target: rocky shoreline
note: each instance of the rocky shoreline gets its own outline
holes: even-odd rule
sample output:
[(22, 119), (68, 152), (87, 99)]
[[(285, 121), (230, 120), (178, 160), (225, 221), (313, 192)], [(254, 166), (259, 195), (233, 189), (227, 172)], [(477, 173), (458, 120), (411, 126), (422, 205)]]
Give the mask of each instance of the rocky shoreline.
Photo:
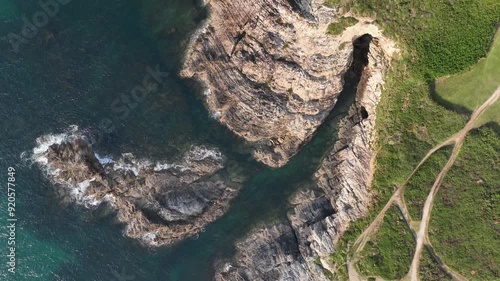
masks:
[(352, 73), (346, 72), (345, 75), (358, 75), (355, 101), (344, 118), (340, 121), (338, 139), (329, 153), (325, 156), (313, 177), (317, 186), (298, 192), (289, 200), (294, 209), (288, 213), (288, 222), (255, 230), (246, 238), (236, 245), (237, 253), (233, 259), (217, 267), (216, 281), (240, 280), (244, 281), (257, 280), (329, 280), (324, 272), (335, 273), (335, 266), (327, 259), (336, 249), (335, 245), (341, 236), (348, 228), (350, 223), (367, 214), (371, 199), (370, 189), (375, 157), (374, 147), (376, 140), (375, 132), (376, 108), (381, 96), (384, 75), (389, 66), (391, 57), (396, 50), (393, 43), (384, 37), (378, 27), (369, 22), (361, 22), (343, 32), (340, 36), (349, 36), (354, 48), (351, 52), (354, 58), (350, 66)]
[[(296, 154), (300, 147), (311, 139), (315, 131), (324, 121), (335, 104), (342, 89), (342, 76), (350, 64), (351, 50), (342, 48), (342, 44), (349, 43), (352, 38), (326, 35), (326, 30), (331, 19), (338, 15), (336, 9), (314, 3), (310, 5), (307, 1), (297, 1), (293, 6), (286, 0), (275, 1), (267, 0), (251, 1), (235, 0), (231, 1), (205, 1), (210, 11), (209, 18), (198, 32), (194, 35), (185, 59), (181, 76), (198, 80), (205, 89), (205, 105), (213, 117), (247, 142), (255, 159), (271, 167), (282, 167)], [(316, 10), (312, 18), (311, 10)]]
[(93, 149), (85, 134), (73, 127), (69, 132), (57, 135), (46, 135), (37, 139), (37, 145), (34, 149), (32, 159), (44, 172), (49, 180), (54, 184), (57, 195), (64, 201), (79, 204), (89, 209), (104, 208), (113, 213), (119, 223), (125, 225), (124, 235), (136, 239), (149, 246), (170, 245), (197, 234), (208, 224), (224, 214), (229, 206), (229, 202), (237, 193), (239, 186), (218, 174), (224, 169), (225, 157), (216, 149), (199, 146), (194, 146), (183, 154), (182, 158), (171, 163), (165, 162), (155, 162), (137, 159), (130, 153), (125, 153), (118, 159), (99, 156)]
[(255, 230), (244, 240), (237, 244), (237, 254), (232, 260), (217, 268), (216, 281), (240, 280), (244, 281), (257, 280), (303, 280), (318, 281), (329, 280), (323, 273), (324, 269), (335, 273), (335, 265), (331, 264), (328, 258), (336, 249), (335, 245), (341, 236), (348, 228), (350, 223), (366, 215), (371, 201), (370, 187), (373, 170), (375, 134), (376, 106), (380, 99), (383, 82), (382, 78), (389, 62), (379, 47), (372, 43), (369, 56), (369, 65), (364, 68), (356, 96), (356, 102), (350, 108), (347, 116), (341, 120), (339, 137), (330, 153), (326, 155), (314, 176), (317, 187), (296, 193), (290, 200), (293, 209), (288, 215), (288, 223), (277, 225)]
[[(341, 17), (337, 9), (325, 6), (322, 0), (303, 1), (299, 0), (206, 1), (211, 15), (193, 37), (180, 76), (198, 80), (205, 88), (204, 96), (205, 104), (211, 115), (247, 142), (255, 159), (271, 167), (282, 167), (311, 139), (330, 114), (347, 82), (355, 84), (355, 101), (340, 122), (337, 142), (323, 158), (312, 179), (315, 184), (294, 194), (289, 201), (291, 209), (285, 222), (254, 230), (236, 245), (237, 252), (233, 259), (218, 264), (215, 277), (217, 281), (297, 280), (327, 281), (326, 272), (336, 271), (328, 258), (336, 249), (335, 245), (352, 221), (366, 215), (371, 199), (370, 188), (375, 156), (374, 152), (376, 108), (381, 96), (384, 75), (394, 51), (394, 43), (387, 39), (371, 19), (358, 18), (359, 22), (335, 36), (327, 34), (328, 25)], [(239, 191), (240, 185), (224, 174), (226, 159), (218, 149), (195, 145), (178, 159), (169, 163), (136, 159), (132, 154), (124, 154), (118, 159), (100, 157), (82, 132), (75, 128), (64, 134), (39, 137), (32, 157), (56, 188), (60, 198), (92, 208), (106, 208), (114, 213), (118, 222), (125, 225), (124, 234), (149, 246), (171, 245), (196, 234), (227, 211), (230, 201)]]

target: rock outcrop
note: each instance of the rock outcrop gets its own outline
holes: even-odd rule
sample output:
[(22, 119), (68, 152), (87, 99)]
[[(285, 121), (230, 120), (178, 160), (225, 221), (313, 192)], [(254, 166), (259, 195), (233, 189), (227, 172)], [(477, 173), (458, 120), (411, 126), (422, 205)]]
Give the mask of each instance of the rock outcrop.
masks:
[(314, 264), (310, 268), (302, 257), (294, 231), (289, 225), (277, 225), (272, 227), (266, 228), (255, 232), (244, 241), (237, 245), (238, 254), (235, 258), (239, 263), (238, 267), (227, 264), (217, 273), (215, 279), (218, 281), (266, 281), (277, 280), (284, 281), (288, 280), (313, 281), (328, 281), (323, 275), (322, 267)]
[(84, 135), (75, 130), (66, 134), (42, 136), (37, 141), (38, 145), (34, 150), (33, 159), (45, 171), (48, 178), (56, 185), (59, 196), (71, 202), (79, 203), (89, 208), (106, 207), (114, 212), (118, 221), (126, 225), (125, 234), (130, 237), (139, 239), (146, 244), (155, 246), (172, 244), (197, 233), (205, 226), (223, 214), (229, 205), (228, 201), (237, 193), (237, 186), (226, 181), (218, 173), (224, 166), (225, 159), (217, 149), (211, 149), (201, 146), (195, 146), (185, 153), (181, 159), (172, 163), (154, 162), (136, 159), (132, 154), (124, 154), (117, 160), (105, 157), (101, 158), (95, 153)]
[(288, 215), (288, 225), (272, 226), (255, 231), (245, 240), (237, 244), (238, 253), (234, 259), (218, 269), (216, 277), (217, 281), (228, 280), (327, 280), (322, 270), (335, 271), (335, 265), (330, 264), (328, 256), (336, 251), (336, 244), (351, 222), (367, 214), (371, 198), (370, 189), (374, 158), (376, 108), (381, 96), (384, 75), (395, 49), (392, 42), (384, 38), (377, 26), (363, 20), (356, 25), (345, 30), (341, 37), (349, 37), (353, 43), (354, 49), (350, 49), (354, 59), (346, 76), (354, 76), (356, 91), (355, 101), (339, 124), (338, 139), (329, 153), (325, 156), (313, 178), (318, 186), (297, 192), (290, 200), (293, 209)]
[(258, 0), (252, 1), (232, 0), (230, 1), (206, 1), (210, 11), (209, 17), (199, 32), (194, 36), (181, 73), (182, 77), (195, 78), (206, 88), (205, 95), (206, 105), (212, 116), (246, 141), (252, 149), (254, 157), (259, 161), (272, 167), (281, 167), (309, 140), (331, 111), (342, 88), (342, 76), (350, 64), (352, 49), (342, 47), (346, 43), (350, 44), (352, 39), (347, 36), (327, 36), (327, 26), (336, 16), (336, 9), (322, 5), (324, 1), (313, 2), (302, 0)]
[(357, 87), (355, 103), (350, 107), (347, 116), (340, 120), (338, 138), (332, 150), (324, 157), (319, 168), (315, 174), (314, 179), (320, 189), (318, 191), (299, 194), (293, 199), (292, 203), (299, 202), (295, 207), (294, 213), (288, 216), (296, 232), (298, 239), (307, 251), (304, 251), (305, 259), (313, 260), (319, 257), (325, 269), (334, 270), (327, 257), (334, 252), (337, 241), (348, 228), (350, 223), (366, 215), (370, 205), (371, 197), (370, 189), (372, 176), (374, 171), (373, 165), (375, 158), (375, 132), (376, 108), (381, 96), (384, 74), (390, 63), (389, 59), (393, 50), (385, 48), (388, 42), (381, 42), (384, 38), (374, 38), (367, 59), (368, 64), (363, 70)]

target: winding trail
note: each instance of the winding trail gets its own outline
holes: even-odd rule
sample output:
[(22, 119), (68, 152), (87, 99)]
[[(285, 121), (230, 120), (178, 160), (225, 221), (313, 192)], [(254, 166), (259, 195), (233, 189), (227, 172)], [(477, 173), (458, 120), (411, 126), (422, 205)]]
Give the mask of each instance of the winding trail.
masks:
[[(394, 205), (398, 207), (406, 222), (413, 233), (416, 243), (415, 251), (411, 265), (407, 275), (401, 279), (404, 280), (419, 281), (418, 275), (422, 251), (424, 246), (429, 249), (434, 260), (436, 260), (441, 269), (449, 275), (453, 280), (466, 281), (467, 279), (447, 266), (435, 252), (430, 242), (428, 235), (428, 229), (433, 205), (435, 197), (439, 190), (443, 180), (455, 162), (462, 147), (467, 135), (472, 129), (476, 128), (478, 120), (488, 108), (500, 99), (500, 86), (486, 101), (472, 113), (471, 117), (463, 129), (446, 140), (433, 148), (426, 154), (402, 185), (398, 187), (384, 207), (372, 222), (356, 240), (351, 251), (352, 257), (348, 257), (347, 265), (350, 281), (364, 281), (368, 278), (360, 275), (355, 266), (359, 259), (359, 255), (366, 245), (366, 244), (378, 230), (384, 218), (387, 211)], [(446, 164), (440, 172), (435, 181), (429, 193), (424, 205), (421, 221), (413, 221), (408, 211), (404, 197), (404, 191), (410, 180), (419, 169), (435, 152), (444, 147), (454, 144), (452, 152)], [(369, 276), (378, 280), (384, 280), (379, 277), (373, 276)]]

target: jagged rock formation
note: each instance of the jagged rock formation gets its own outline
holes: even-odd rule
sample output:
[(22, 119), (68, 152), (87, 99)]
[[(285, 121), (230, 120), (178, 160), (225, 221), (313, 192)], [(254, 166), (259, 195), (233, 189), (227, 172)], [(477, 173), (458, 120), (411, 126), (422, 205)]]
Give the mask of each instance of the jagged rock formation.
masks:
[(235, 259), (242, 265), (246, 267), (234, 267), (228, 263), (214, 278), (218, 281), (260, 281), (283, 280), (318, 281), (327, 281), (322, 272), (322, 268), (318, 265), (313, 265), (310, 269), (303, 259), (293, 229), (287, 225), (278, 225), (273, 227), (267, 228), (257, 231), (241, 243), (237, 244), (238, 253)]
[(292, 225), (296, 231), (299, 241), (309, 250), (304, 252), (310, 260), (319, 257), (325, 269), (333, 270), (327, 259), (328, 255), (335, 252), (335, 244), (352, 222), (367, 214), (371, 199), (370, 188), (373, 173), (375, 135), (376, 108), (381, 96), (384, 74), (389, 65), (389, 60), (393, 50), (385, 48), (387, 42), (379, 42), (384, 38), (375, 38), (370, 48), (367, 59), (368, 64), (363, 70), (357, 88), (355, 103), (351, 106), (346, 117), (341, 120), (339, 126), (339, 138), (330, 152), (323, 160), (314, 177), (319, 189), (318, 191), (297, 195), (299, 199), (295, 198), (295, 202), (300, 202), (295, 208), (294, 214), (289, 216)]
[(294, 208), (288, 215), (289, 225), (281, 225), (257, 230), (246, 239), (237, 245), (238, 253), (234, 259), (218, 270), (216, 277), (217, 281), (242, 280), (329, 280), (322, 274), (322, 270), (334, 271), (334, 266), (329, 263), (328, 256), (335, 251), (335, 244), (348, 227), (349, 223), (365, 215), (368, 209), (371, 197), (369, 189), (373, 172), (376, 108), (380, 99), (384, 74), (389, 65), (389, 60), (395, 50), (393, 43), (383, 37), (380, 31), (375, 25), (362, 22), (344, 32), (341, 36), (352, 36), (358, 32), (366, 34), (354, 40), (353, 62), (346, 76), (353, 76), (357, 86), (355, 103), (351, 106), (346, 117), (341, 120), (339, 127), (339, 137), (331, 151), (324, 158), (314, 177), (317, 187), (301, 191), (294, 195), (290, 201)]
[(254, 157), (265, 164), (274, 167), (283, 166), (314, 133), (318, 126), (322, 124), (333, 107), (342, 88), (342, 76), (350, 64), (351, 50), (340, 48), (345, 43), (350, 43), (352, 38), (345, 36), (330, 36), (326, 34), (327, 27), (336, 14), (336, 10), (322, 5), (323, 1), (289, 0), (258, 0), (254, 1), (233, 0), (229, 1), (206, 1), (210, 11), (210, 16), (201, 30), (194, 36), (190, 49), (187, 54), (181, 76), (194, 78), (202, 83), (206, 89), (205, 96), (206, 105), (212, 115), (236, 134), (246, 140), (253, 152)]
[(139, 239), (146, 244), (155, 246), (172, 244), (197, 233), (225, 212), (228, 206), (228, 202), (237, 192), (236, 186), (219, 177), (217, 172), (223, 169), (225, 160), (219, 151), (201, 146), (193, 147), (183, 155), (182, 159), (173, 163), (152, 162), (136, 159), (132, 154), (125, 154), (116, 161), (109, 158), (101, 158), (95, 153), (84, 135), (74, 131), (69, 134), (43, 136), (37, 140), (38, 146), (34, 149), (33, 160), (42, 167), (48, 177), (57, 187), (57, 191), (62, 198), (82, 204), (89, 208), (96, 208), (104, 205), (114, 211), (119, 222), (126, 224), (125, 233), (129, 237)]

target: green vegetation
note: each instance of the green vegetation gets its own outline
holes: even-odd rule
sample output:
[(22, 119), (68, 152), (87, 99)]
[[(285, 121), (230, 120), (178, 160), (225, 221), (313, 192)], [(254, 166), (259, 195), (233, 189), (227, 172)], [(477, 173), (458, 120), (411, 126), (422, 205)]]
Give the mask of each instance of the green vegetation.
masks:
[(347, 27), (354, 25), (358, 22), (358, 20), (352, 17), (343, 17), (338, 20), (338, 22), (331, 23), (328, 25), (328, 29), (327, 33), (333, 35), (338, 35), (342, 33)]
[(403, 277), (409, 269), (415, 245), (411, 231), (408, 227), (397, 207), (392, 207), (388, 211), (374, 241), (369, 241), (362, 253), (362, 259), (359, 261), (358, 266), (362, 273), (367, 276), (376, 275), (388, 280), (398, 279)]
[(435, 281), (452, 280), (452, 278), (448, 276), (445, 272), (443, 272), (433, 259), (428, 250), (426, 249), (423, 253), (421, 261), (420, 278), (421, 280), (428, 281)]
[(386, 77), (385, 90), (377, 110), (379, 142), (381, 146), (377, 156), (376, 171), (372, 187), (378, 192), (378, 199), (386, 200), (392, 193), (394, 187), (398, 186), (404, 182), (426, 153), (435, 145), (441, 142), (461, 129), (466, 124), (466, 117), (447, 110), (430, 99), (428, 84), (424, 82), (424, 77), (410, 70), (407, 66), (409, 61), (404, 58), (402, 60), (393, 62), (393, 68)]
[(330, 255), (330, 262), (335, 268), (333, 275), (330, 279), (336, 281), (341, 281), (348, 280), (348, 275), (346, 263), (348, 261), (346, 260), (352, 243), (366, 227), (369, 221), (368, 219), (363, 219), (354, 222), (350, 225), (349, 229), (344, 233), (338, 242), (336, 248), (336, 252)]
[[(458, 105), (472, 111), (487, 100), (500, 84), (500, 35), (497, 35), (491, 49), (486, 58), (481, 60), (471, 69), (463, 73), (440, 80), (436, 83), (436, 93), (448, 102)], [(500, 123), (500, 102), (498, 102), (488, 110), (482, 120), (483, 122), (495, 121)]]
[[(337, 269), (333, 280), (348, 280), (344, 261), (349, 254), (350, 246), (358, 236), (370, 223), (397, 186), (403, 183), (429, 149), (462, 129), (467, 120), (467, 116), (447, 109), (432, 99), (430, 92), (433, 80), (441, 76), (457, 74), (474, 65), (487, 54), (500, 17), (500, 2), (496, 0), (485, 0), (469, 1), (465, 0), (443, 1), (420, 0), (414, 1), (365, 0), (353, 1), (343, 6), (345, 11), (352, 9), (356, 15), (377, 15), (377, 22), (391, 38), (397, 41), (402, 51), (401, 58), (392, 62), (392, 66), (386, 75), (383, 95), (377, 110), (377, 126), (379, 145), (375, 174), (372, 184), (376, 202), (368, 217), (352, 224), (349, 231), (342, 237), (337, 246), (337, 252), (331, 255), (331, 260)], [(476, 280), (498, 280), (500, 220), (498, 206), (499, 183), (490, 179), (494, 174), (498, 175), (500, 143), (498, 135), (488, 128), (483, 128), (478, 135), (468, 138), (468, 146), (483, 146), (484, 152), (474, 151), (467, 147), (461, 158), (476, 159), (483, 154), (491, 159), (478, 164), (463, 160), (453, 167), (441, 193), (453, 198), (453, 208), (440, 201), (436, 205), (432, 213), (430, 235), (437, 252), (449, 266)], [(422, 198), (426, 197), (434, 179), (449, 150), (443, 149), (426, 163), (411, 181), (406, 194), (412, 216), (419, 217)], [(371, 268), (368, 255), (361, 263), (361, 268), (386, 278), (398, 277), (404, 267), (408, 268), (408, 260), (403, 257), (392, 265), (380, 264)], [(425, 251), (420, 272), (423, 280), (448, 280)], [(397, 253), (391, 253), (397, 246), (381, 242), (390, 229), (383, 227), (374, 249), (394, 259)], [(404, 232), (403, 239), (398, 241), (405, 253), (413, 243), (413, 238)], [(479, 174), (484, 185), (478, 185), (480, 189), (464, 188), (478, 181)], [(394, 213), (387, 216), (385, 222), (392, 217), (392, 224), (402, 223)], [(451, 238), (461, 242), (457, 245), (448, 243)], [(449, 182), (452, 178), (457, 184), (454, 190)], [(497, 155), (495, 160), (491, 160), (492, 155)], [(463, 179), (466, 184), (459, 184)], [(485, 198), (490, 198), (488, 205)]]
[(467, 139), (457, 161), (443, 182), (443, 187), (439, 193), (434, 206), (433, 215), (430, 226), (430, 239), (436, 251), (448, 265), (467, 277), (471, 280), (500, 280), (500, 146), (500, 142), (497, 134), (491, 127), (484, 127), (472, 133)]
[(333, 6), (338, 5), (341, 3), (341, 0), (326, 0), (324, 3), (329, 6)]
[(377, 23), (381, 25), (387, 33), (406, 45), (413, 66), (424, 72), (429, 79), (460, 72), (472, 65), (476, 64), (479, 59), (484, 56), (490, 48), (490, 44), (500, 18), (500, 0), (478, 0), (474, 1), (464, 0), (445, 1), (427, 0), (408, 1), (398, 0), (394, 1), (384, 0), (365, 0), (361, 1), (352, 1), (347, 5), (359, 14), (377, 15)]
[(408, 210), (413, 220), (418, 221), (422, 218), (422, 211), (425, 201), (436, 178), (439, 173), (448, 160), (451, 150), (451, 146), (438, 151), (430, 157), (427, 161), (416, 173), (410, 180), (405, 192), (405, 198)]

